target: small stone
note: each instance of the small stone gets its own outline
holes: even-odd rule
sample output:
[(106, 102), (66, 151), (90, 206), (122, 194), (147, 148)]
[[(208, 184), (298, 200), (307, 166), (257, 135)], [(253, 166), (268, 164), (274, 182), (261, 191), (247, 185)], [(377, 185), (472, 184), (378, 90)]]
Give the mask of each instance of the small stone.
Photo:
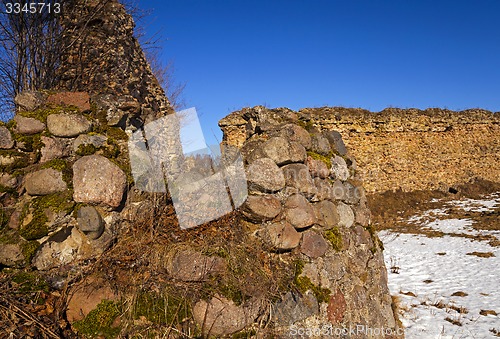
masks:
[(371, 223), (371, 213), (368, 207), (364, 204), (359, 204), (355, 209), (355, 222), (365, 227), (370, 225)]
[(308, 195), (314, 194), (316, 190), (315, 189), (314, 183), (310, 174), (309, 169), (306, 165), (302, 164), (290, 164), (282, 167), (283, 172), (286, 183), (286, 185), (297, 188), (299, 191)]
[(60, 114), (52, 114), (47, 117), (47, 125), (50, 133), (56, 136), (61, 137), (74, 137), (86, 132), (91, 128), (91, 124), (83, 115), (77, 114), (71, 114), (64, 113)]
[(30, 195), (46, 195), (55, 193), (63, 191), (67, 189), (67, 185), (62, 178), (62, 173), (52, 168), (48, 168), (39, 171), (27, 174), (25, 178), (25, 184), (26, 192)]
[(254, 161), (246, 168), (246, 173), (249, 189), (264, 192), (275, 192), (285, 188), (285, 180), (283, 173), (273, 160), (269, 158), (262, 158)]
[(313, 205), (315, 209), (315, 212), (318, 224), (326, 229), (330, 229), (338, 225), (340, 218), (338, 213), (335, 204), (330, 201), (325, 200), (317, 203)]
[(45, 124), (38, 120), (34, 118), (25, 117), (18, 114), (14, 116), (14, 120), (16, 124), (16, 132), (20, 134), (23, 134), (30, 135), (39, 133), (45, 130), (46, 127)]
[(317, 258), (323, 255), (328, 251), (329, 245), (321, 235), (311, 230), (308, 230), (303, 233), (301, 245), (300, 249), (302, 253), (306, 255), (311, 258)]
[(308, 156), (306, 162), (306, 164), (308, 167), (312, 177), (318, 177), (324, 179), (325, 179), (329, 176), (330, 172), (329, 168), (327, 166), (324, 162), (320, 160), (314, 159), (312, 157)]
[(361, 195), (362, 194), (360, 190), (349, 182), (346, 182), (343, 184), (345, 188), (345, 194), (342, 200), (346, 203), (349, 204), (354, 205), (359, 203)]
[(106, 158), (99, 155), (91, 155), (80, 158), (73, 166), (73, 181), (74, 193), (73, 197), (76, 202), (80, 202), (94, 204), (104, 204), (116, 209), (122, 201), (126, 186), (127, 178), (124, 172), (116, 165)]
[(299, 194), (295, 194), (288, 198), (285, 204), (285, 216), (287, 221), (297, 229), (302, 229), (313, 225), (316, 221), (314, 210), (311, 205), (303, 195)]
[(339, 202), (337, 206), (337, 212), (339, 216), (339, 221), (338, 225), (342, 227), (347, 227), (347, 228), (351, 227), (354, 223), (355, 222), (355, 218), (354, 213), (350, 206), (345, 204), (341, 202)]
[(18, 106), (20, 110), (25, 111), (32, 111), (36, 109), (41, 106), (44, 102), (44, 95), (38, 92), (34, 91), (25, 91), (15, 96), (14, 103)]
[(325, 131), (324, 130), (323, 135), (329, 142), (331, 146), (339, 155), (343, 156), (347, 154), (347, 150), (340, 133), (336, 131)]
[(58, 105), (75, 106), (82, 112), (91, 110), (90, 103), (90, 98), (88, 92), (61, 92), (59, 93), (53, 94), (48, 97), (47, 100), (48, 103), (52, 103)]
[(349, 177), (349, 170), (345, 160), (341, 157), (339, 156), (335, 156), (335, 157), (331, 159), (331, 174), (333, 177), (342, 181), (346, 181)]
[(183, 281), (202, 281), (206, 280), (211, 276), (222, 272), (225, 268), (225, 260), (219, 257), (213, 257), (207, 256), (195, 251), (189, 250), (183, 250), (176, 253), (167, 265), (167, 272), (174, 278)]
[(94, 240), (100, 237), (104, 231), (104, 221), (99, 213), (94, 206), (84, 206), (79, 209), (77, 215), (77, 220), (80, 231), (86, 235), (88, 239)]
[(10, 149), (14, 147), (14, 141), (10, 132), (6, 127), (2, 126), (0, 126), (0, 149)]
[(247, 303), (239, 306), (235, 305), (233, 301), (227, 299), (221, 296), (215, 296), (209, 301), (201, 300), (197, 302), (193, 308), (193, 317), (198, 325), (202, 330), (203, 334), (218, 337), (235, 333), (242, 330), (253, 323), (258, 316), (259, 308), (257, 305)]
[(321, 154), (326, 156), (330, 154), (331, 150), (330, 144), (326, 138), (322, 135), (318, 133), (315, 133), (311, 136), (312, 144), (311, 150), (316, 153)]
[(259, 196), (250, 195), (244, 204), (242, 209), (242, 213), (250, 220), (254, 222), (260, 222), (270, 220), (277, 216), (281, 211), (281, 204), (280, 200), (275, 197), (271, 195), (267, 195)]
[(7, 267), (20, 267), (24, 266), (24, 256), (23, 256), (20, 244), (2, 244), (0, 247), (0, 264)]
[(319, 313), (319, 305), (317, 300), (312, 292), (309, 290), (302, 295), (294, 291), (290, 291), (279, 301), (273, 306), (275, 316), (278, 323), (283, 324), (290, 325), (298, 321), (302, 320)]
[(10, 188), (14, 188), (17, 186), (18, 182), (15, 176), (11, 175), (7, 173), (0, 173), (0, 186), (2, 186)]
[(277, 250), (290, 250), (297, 247), (299, 245), (302, 235), (301, 233), (297, 232), (291, 224), (286, 221), (281, 221), (281, 222), (270, 224), (266, 229), (265, 234), (268, 238), (268, 242)]

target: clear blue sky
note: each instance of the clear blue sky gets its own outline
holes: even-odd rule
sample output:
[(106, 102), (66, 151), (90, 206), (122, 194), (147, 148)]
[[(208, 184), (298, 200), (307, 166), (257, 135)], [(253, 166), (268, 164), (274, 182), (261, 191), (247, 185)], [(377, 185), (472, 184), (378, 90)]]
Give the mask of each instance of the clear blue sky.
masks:
[(187, 83), (184, 94), (188, 107), (195, 106), (209, 140), (212, 128), (220, 139), (217, 121), (232, 111), (248, 106), (261, 105), (299, 109), (305, 107), (336, 106), (359, 107), (377, 111), (389, 106), (408, 108), (442, 107), (457, 110), (478, 107), (494, 111), (500, 111), (500, 1), (446, 1), (408, 0), (386, 1), (371, 0), (315, 1), (297, 0), (211, 1), (179, 0), (153, 1), (139, 0), (139, 7), (153, 10), (143, 25), (149, 34), (159, 31), (162, 36), (163, 58), (174, 61), (176, 81)]

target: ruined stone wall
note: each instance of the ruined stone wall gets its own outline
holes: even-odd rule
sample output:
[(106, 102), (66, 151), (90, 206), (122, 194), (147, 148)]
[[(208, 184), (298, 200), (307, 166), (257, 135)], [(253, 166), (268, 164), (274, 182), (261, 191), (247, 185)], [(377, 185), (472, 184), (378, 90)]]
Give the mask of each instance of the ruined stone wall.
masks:
[[(380, 192), (399, 189), (406, 191), (429, 189), (447, 189), (456, 184), (467, 182), (473, 178), (479, 177), (496, 182), (500, 182), (500, 171), (498, 165), (500, 161), (500, 118), (498, 114), (482, 110), (469, 110), (458, 112), (436, 109), (429, 109), (424, 111), (413, 109), (387, 109), (379, 113), (375, 113), (360, 109), (335, 108), (325, 108), (303, 109), (296, 113), (302, 124), (311, 130), (334, 130), (340, 132), (346, 144), (357, 162), (360, 175), (364, 181), (364, 186), (368, 192)], [(247, 125), (235, 123), (231, 126), (223, 126), (229, 140), (241, 140), (246, 132)], [(280, 109), (281, 114), (287, 114), (288, 110)]]
[(412, 109), (389, 109), (376, 113), (360, 110), (335, 108), (305, 109), (298, 113), (304, 120), (323, 129), (339, 131), (358, 162), (359, 169), (365, 182), (365, 188), (371, 192), (401, 189), (405, 191), (428, 189), (445, 189), (456, 184), (467, 182), (473, 178), (479, 177), (496, 182), (500, 182), (500, 117), (498, 113), (475, 109), (456, 112), (447, 110), (431, 109), (423, 111)]

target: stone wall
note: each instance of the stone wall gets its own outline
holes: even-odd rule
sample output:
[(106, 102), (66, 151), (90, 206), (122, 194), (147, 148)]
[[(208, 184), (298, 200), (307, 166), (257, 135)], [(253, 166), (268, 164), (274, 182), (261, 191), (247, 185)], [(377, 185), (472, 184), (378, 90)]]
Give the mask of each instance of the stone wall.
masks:
[[(479, 177), (496, 182), (500, 182), (500, 171), (498, 167), (500, 160), (500, 114), (477, 109), (458, 112), (438, 109), (419, 110), (413, 109), (389, 109), (376, 113), (360, 109), (334, 108), (321, 108), (303, 109), (296, 113), (300, 121), (311, 130), (334, 130), (340, 132), (358, 164), (359, 172), (365, 183), (365, 187), (368, 192), (377, 192), (400, 189), (407, 191), (427, 189), (445, 189), (456, 184), (467, 182), (473, 178)], [(222, 126), (228, 135), (227, 140), (236, 139), (240, 140), (246, 129), (245, 125)], [(276, 114), (287, 114), (288, 110), (279, 108)]]
[(173, 111), (162, 89), (153, 73), (137, 40), (134, 36), (134, 29), (135, 25), (131, 15), (127, 13), (123, 5), (116, 0), (97, 0), (93, 1), (79, 0), (64, 1), (63, 10), (59, 20), (63, 30), (62, 38), (64, 47), (59, 70), (60, 81), (59, 90), (84, 91), (102, 96), (101, 100), (96, 100), (95, 103), (105, 107), (116, 125), (124, 126), (131, 123), (136, 124), (146, 123)]
[[(137, 42), (133, 37), (133, 20), (116, 0), (89, 1), (73, 0), (66, 2), (61, 21), (66, 33), (60, 87), (54, 90), (20, 93), (15, 100), (17, 107), (14, 119), (0, 126), (0, 267), (7, 277), (31, 276), (51, 287), (34, 293), (51, 294), (52, 305), (42, 310), (39, 319), (51, 319), (46, 323), (57, 333), (77, 332), (83, 337), (93, 337), (99, 333), (119, 333), (126, 337), (143, 336), (214, 337), (295, 337), (294, 329), (300, 334), (307, 329), (315, 331), (314, 337), (331, 337), (362, 325), (377, 332), (376, 337), (401, 337), (388, 288), (381, 243), (370, 223), (370, 214), (354, 158), (348, 153), (340, 134), (334, 131), (306, 130), (307, 124), (290, 110), (245, 109), (222, 120), (225, 143), (237, 143), (243, 155), (249, 196), (240, 209), (191, 230), (181, 230), (169, 194), (141, 192), (132, 179), (127, 143), (133, 132), (171, 112), (168, 102), (152, 73)], [(23, 328), (36, 327), (37, 321), (23, 323)], [(357, 337), (371, 337), (366, 333), (358, 333)], [(124, 311), (109, 313), (110, 308)], [(17, 310), (25, 307), (20, 300)]]

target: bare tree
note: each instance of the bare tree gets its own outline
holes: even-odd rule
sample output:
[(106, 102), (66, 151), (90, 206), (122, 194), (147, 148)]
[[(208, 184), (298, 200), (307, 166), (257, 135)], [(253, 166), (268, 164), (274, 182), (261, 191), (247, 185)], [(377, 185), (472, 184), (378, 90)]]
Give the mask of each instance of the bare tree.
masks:
[(60, 12), (60, 3), (56, 0), (46, 0), (42, 3), (31, 0), (19, 0), (15, 2), (2, 0), (2, 12), (0, 16), (0, 120), (7, 120), (12, 116), (14, 107), (13, 100), (14, 96), (24, 90), (46, 89), (51, 88), (57, 81), (56, 71), (59, 64), (61, 29), (57, 22), (57, 16)]

